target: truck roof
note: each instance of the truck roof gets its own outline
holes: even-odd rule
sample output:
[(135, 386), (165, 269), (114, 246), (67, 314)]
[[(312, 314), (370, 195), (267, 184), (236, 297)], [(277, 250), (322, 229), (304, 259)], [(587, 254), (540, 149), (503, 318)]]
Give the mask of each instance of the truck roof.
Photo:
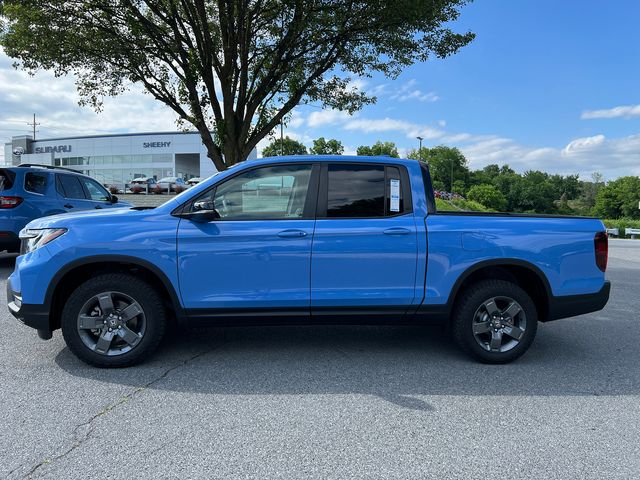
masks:
[(405, 159), (387, 156), (369, 156), (347, 155), (308, 155), (295, 155), (283, 156), (265, 157), (255, 160), (250, 160), (251, 163), (259, 162), (272, 163), (283, 163), (295, 161), (324, 161), (358, 163), (398, 163), (415, 162), (416, 160)]

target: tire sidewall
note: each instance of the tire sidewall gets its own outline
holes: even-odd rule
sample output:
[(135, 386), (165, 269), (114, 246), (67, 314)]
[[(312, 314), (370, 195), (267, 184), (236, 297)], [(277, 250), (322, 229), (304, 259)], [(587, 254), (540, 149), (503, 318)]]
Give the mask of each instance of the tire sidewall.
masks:
[[(456, 342), (466, 351), (480, 361), (487, 363), (506, 363), (514, 360), (526, 352), (534, 340), (537, 329), (538, 316), (536, 307), (530, 296), (519, 286), (511, 282), (503, 280), (486, 280), (477, 283), (462, 293), (462, 297), (456, 306), (453, 321), (453, 332)], [(478, 344), (473, 333), (473, 324), (475, 313), (482, 303), (490, 298), (499, 296), (510, 297), (519, 303), (526, 316), (526, 323), (525, 332), (518, 345), (506, 352), (491, 352), (486, 350)]]
[[(63, 308), (61, 318), (61, 326), (64, 339), (71, 351), (82, 360), (92, 365), (100, 367), (120, 367), (129, 366), (144, 360), (160, 343), (166, 327), (165, 314), (161, 298), (155, 290), (149, 284), (138, 278), (127, 274), (105, 274), (89, 279), (78, 287), (69, 297)], [(146, 322), (144, 335), (138, 344), (129, 352), (115, 356), (109, 356), (96, 353), (84, 344), (77, 329), (77, 319), (81, 309), (91, 297), (107, 291), (113, 291), (126, 294), (139, 303), (144, 313)]]

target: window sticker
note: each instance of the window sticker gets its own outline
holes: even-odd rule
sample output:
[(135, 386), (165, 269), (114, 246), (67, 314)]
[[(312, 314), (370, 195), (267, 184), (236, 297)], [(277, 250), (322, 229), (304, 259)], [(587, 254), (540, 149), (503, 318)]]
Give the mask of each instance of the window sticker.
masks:
[(390, 212), (400, 212), (400, 180), (396, 179), (390, 179)]

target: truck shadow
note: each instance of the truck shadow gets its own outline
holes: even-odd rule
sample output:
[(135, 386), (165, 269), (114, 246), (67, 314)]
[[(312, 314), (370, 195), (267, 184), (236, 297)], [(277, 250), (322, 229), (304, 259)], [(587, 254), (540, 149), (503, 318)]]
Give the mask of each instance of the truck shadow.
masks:
[[(515, 363), (504, 365), (482, 365), (460, 353), (441, 329), (420, 327), (264, 327), (199, 330), (180, 333), (167, 340), (151, 360), (137, 367), (119, 370), (101, 370), (84, 365), (65, 348), (56, 357), (57, 364), (71, 375), (107, 382), (168, 391), (232, 395), (255, 395), (352, 394), (373, 395), (404, 408), (427, 411), (432, 409), (427, 396), (502, 396), (633, 395), (640, 393), (640, 377), (635, 360), (640, 352), (637, 334), (623, 339), (592, 316), (585, 316), (578, 319), (541, 325), (537, 339), (529, 352)], [(627, 327), (618, 323), (615, 327), (621, 335)]]

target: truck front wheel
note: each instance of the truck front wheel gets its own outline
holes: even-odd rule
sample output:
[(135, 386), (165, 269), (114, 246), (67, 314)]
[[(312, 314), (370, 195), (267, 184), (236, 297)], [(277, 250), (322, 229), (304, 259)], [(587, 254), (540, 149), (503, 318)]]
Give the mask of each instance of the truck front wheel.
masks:
[(135, 364), (143, 360), (153, 352), (161, 341), (166, 327), (166, 318), (162, 299), (156, 290), (144, 280), (128, 274), (120, 273), (113, 273), (95, 276), (79, 286), (69, 297), (62, 311), (61, 323), (64, 339), (71, 351), (83, 361), (98, 367), (123, 367)]
[(503, 280), (484, 280), (470, 286), (463, 291), (455, 306), (452, 321), (452, 331), (454, 339), (461, 348), (480, 361), (486, 363), (506, 363), (514, 360), (524, 354), (531, 344), (536, 334), (538, 317), (535, 305), (530, 296), (516, 284)]

